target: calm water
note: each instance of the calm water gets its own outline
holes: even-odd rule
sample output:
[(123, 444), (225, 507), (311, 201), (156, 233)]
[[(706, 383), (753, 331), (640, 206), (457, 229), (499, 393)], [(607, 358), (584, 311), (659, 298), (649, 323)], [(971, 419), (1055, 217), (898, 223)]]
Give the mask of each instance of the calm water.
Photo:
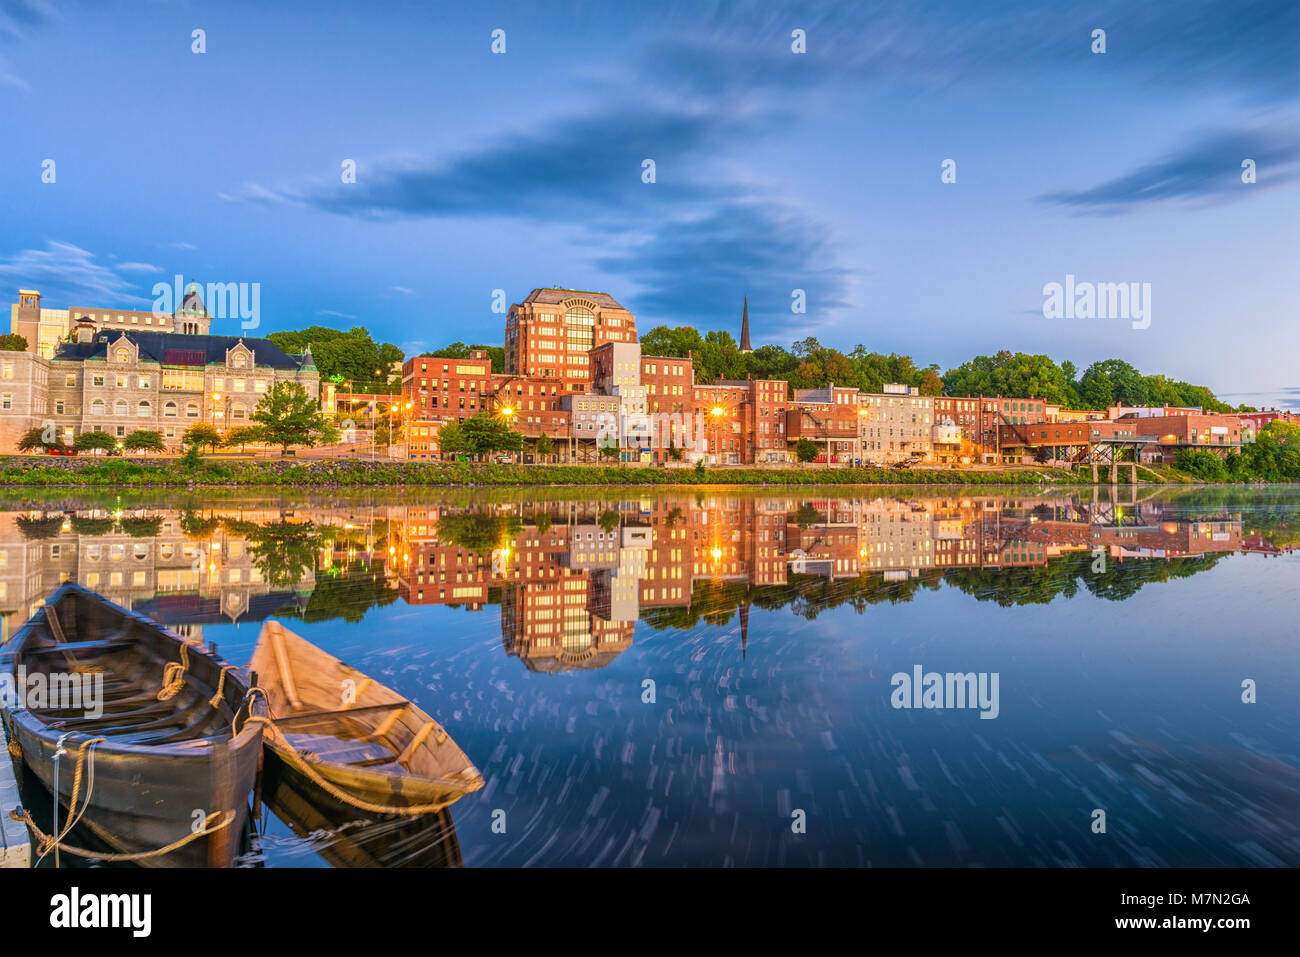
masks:
[[(329, 866), (366, 858), (391, 864), (540, 865), (1300, 865), (1300, 671), (1297, 618), (1300, 588), (1300, 490), (1189, 489), (1114, 500), (1068, 491), (942, 492), (838, 488), (823, 493), (570, 491), (314, 496), (6, 494), (0, 501), (0, 610), (5, 638), (67, 577), (208, 642), (237, 664), (249, 658), (262, 620), (272, 618), (415, 700), (442, 722), (483, 773), (487, 787), (460, 800), (441, 821), (350, 823), (348, 812), (303, 823), (268, 817), (260, 862), (270, 866)], [(921, 671), (997, 674), (997, 710), (893, 707), (891, 676)], [(1094, 809), (1106, 811), (1106, 834), (1092, 833)], [(1255, 681), (1257, 703), (1242, 703), (1245, 680)]]

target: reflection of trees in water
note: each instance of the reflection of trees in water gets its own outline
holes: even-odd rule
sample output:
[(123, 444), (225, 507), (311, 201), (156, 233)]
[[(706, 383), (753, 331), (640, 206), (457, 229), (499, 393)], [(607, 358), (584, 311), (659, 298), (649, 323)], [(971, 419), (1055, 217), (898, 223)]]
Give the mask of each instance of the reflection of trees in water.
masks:
[(243, 538), (248, 544), (248, 554), (268, 584), (280, 587), (292, 587), (316, 569), (316, 558), (324, 540), (322, 528), (309, 521), (298, 523), (284, 521), (262, 524), (232, 520), (222, 523), (230, 534)]
[(42, 540), (54, 537), (60, 533), (65, 519), (62, 514), (51, 516), (44, 516), (40, 518), (34, 518), (24, 515), (16, 516), (16, 526), (23, 537), (28, 540)]
[(358, 558), (344, 565), (336, 565), (317, 574), (314, 589), (301, 612), (294, 610), (293, 617), (298, 617), (308, 623), (325, 621), (341, 618), (352, 624), (359, 623), (370, 608), (387, 606), (397, 600), (399, 594), (396, 583), (371, 569), (369, 565)]
[(197, 541), (210, 539), (221, 526), (221, 520), (215, 516), (202, 517), (192, 510), (186, 510), (180, 515), (179, 526), (182, 532), (187, 538)]
[(160, 516), (148, 516), (146, 517), (129, 517), (120, 519), (120, 527), (125, 534), (135, 538), (147, 538), (156, 537), (161, 531), (163, 520)]
[(1045, 604), (1060, 596), (1073, 597), (1081, 588), (1103, 600), (1121, 601), (1133, 596), (1146, 584), (1186, 578), (1214, 567), (1227, 553), (1163, 560), (1108, 561), (1106, 572), (1093, 573), (1091, 554), (1083, 553), (1051, 560), (1046, 566), (976, 569), (928, 569), (900, 581), (888, 581), (880, 572), (838, 579), (812, 574), (792, 574), (785, 585), (747, 587), (743, 584), (705, 580), (695, 583), (689, 607), (646, 608), (640, 619), (653, 629), (689, 629), (701, 624), (726, 625), (737, 607), (746, 603), (765, 610), (786, 609), (810, 621), (825, 611), (846, 605), (861, 613), (874, 604), (910, 602), (921, 588), (936, 591), (946, 583), (981, 601), (994, 601), (1003, 606)]
[(79, 535), (92, 536), (101, 536), (110, 533), (114, 527), (114, 519), (107, 517), (73, 517), (70, 521), (72, 531)]
[(1158, 560), (1107, 561), (1105, 572), (1092, 572), (1093, 557), (1088, 553), (1080, 553), (1052, 560), (1046, 566), (1024, 567), (1005, 569), (951, 569), (943, 576), (946, 582), (981, 601), (994, 601), (1003, 606), (1049, 603), (1059, 596), (1074, 597), (1081, 586), (1094, 596), (1107, 600), (1121, 601), (1131, 597), (1147, 584), (1186, 578), (1214, 567), (1227, 553)]
[(460, 514), (442, 514), (437, 525), (437, 532), (440, 540), (477, 553), (482, 557), (489, 556), (494, 549), (513, 543), (524, 527), (522, 520), (518, 515), (493, 515), (481, 513), (464, 513)]

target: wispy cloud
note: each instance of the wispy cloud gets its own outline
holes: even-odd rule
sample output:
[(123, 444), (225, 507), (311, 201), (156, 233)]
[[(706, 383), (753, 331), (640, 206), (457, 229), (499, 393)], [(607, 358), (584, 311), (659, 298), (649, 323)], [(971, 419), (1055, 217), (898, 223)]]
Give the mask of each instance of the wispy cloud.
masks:
[(138, 294), (135, 283), (114, 271), (123, 268), (121, 264), (115, 267), (96, 262), (94, 254), (71, 243), (52, 241), (43, 249), (28, 249), (0, 258), (0, 282), (12, 284), (14, 288), (35, 288), (41, 291), (43, 298), (53, 304), (76, 305), (145, 303), (153, 301)]
[(352, 320), (356, 320), (358, 317), (352, 314), (331, 310), (322, 309), (317, 311), (316, 315), (324, 317), (331, 317)]
[(390, 290), (404, 295), (415, 295), (414, 290), (401, 286), (393, 285), (395, 286), (390, 286)]
[[(1087, 189), (1055, 192), (1038, 197), (1043, 202), (1070, 207), (1092, 213), (1117, 213), (1161, 202), (1180, 201), (1226, 202), (1248, 198), (1257, 191), (1273, 188), (1294, 180), (1300, 175), (1300, 139), (1293, 134), (1253, 131), (1217, 131), (1202, 136), (1186, 148), (1140, 167), (1131, 172)], [(1244, 183), (1242, 163), (1245, 158), (1255, 160), (1257, 181), (1253, 184)]]

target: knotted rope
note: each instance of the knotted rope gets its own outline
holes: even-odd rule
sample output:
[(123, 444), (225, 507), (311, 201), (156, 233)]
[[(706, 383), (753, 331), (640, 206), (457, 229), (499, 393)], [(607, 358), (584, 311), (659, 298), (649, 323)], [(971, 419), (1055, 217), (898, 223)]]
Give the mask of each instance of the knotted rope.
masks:
[(185, 639), (180, 647), (180, 662), (168, 662), (164, 668), (162, 684), (157, 694), (157, 700), (162, 701), (171, 700), (185, 685), (184, 675), (189, 667), (188, 651), (191, 646), (201, 647), (201, 643), (193, 639)]

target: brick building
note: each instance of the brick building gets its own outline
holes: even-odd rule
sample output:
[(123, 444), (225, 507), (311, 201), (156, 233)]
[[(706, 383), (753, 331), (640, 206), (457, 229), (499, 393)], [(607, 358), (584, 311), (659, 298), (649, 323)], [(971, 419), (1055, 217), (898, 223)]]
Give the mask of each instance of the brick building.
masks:
[(505, 335), (505, 372), (513, 374), (560, 380), (564, 392), (587, 392), (591, 382), (589, 351), (608, 342), (637, 342), (637, 333), (633, 315), (607, 294), (554, 288), (534, 289), (523, 302), (512, 305), (507, 317)]

